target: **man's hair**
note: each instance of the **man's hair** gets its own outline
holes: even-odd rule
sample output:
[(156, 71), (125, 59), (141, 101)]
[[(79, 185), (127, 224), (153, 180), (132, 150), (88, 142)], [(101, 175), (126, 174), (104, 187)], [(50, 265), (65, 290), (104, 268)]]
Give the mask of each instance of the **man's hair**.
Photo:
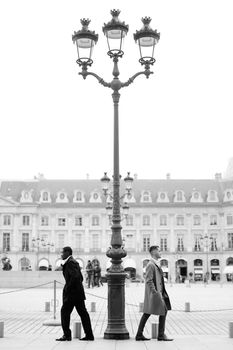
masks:
[(149, 249), (149, 253), (150, 253), (154, 250), (158, 250), (159, 248), (159, 246), (157, 245), (152, 245), (154, 246), (150, 246)]
[(68, 246), (64, 247), (63, 250), (64, 252), (68, 252), (70, 256), (71, 254), (72, 256), (72, 248)]

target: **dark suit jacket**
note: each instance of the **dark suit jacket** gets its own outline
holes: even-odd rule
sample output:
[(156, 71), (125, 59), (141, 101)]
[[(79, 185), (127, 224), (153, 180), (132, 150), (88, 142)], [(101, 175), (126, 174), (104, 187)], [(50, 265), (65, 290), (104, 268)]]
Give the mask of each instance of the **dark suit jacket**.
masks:
[(85, 300), (85, 294), (82, 282), (83, 278), (78, 262), (71, 256), (68, 260), (63, 266), (63, 275), (65, 279), (66, 283), (63, 290), (63, 302), (66, 301), (79, 302), (77, 301)]

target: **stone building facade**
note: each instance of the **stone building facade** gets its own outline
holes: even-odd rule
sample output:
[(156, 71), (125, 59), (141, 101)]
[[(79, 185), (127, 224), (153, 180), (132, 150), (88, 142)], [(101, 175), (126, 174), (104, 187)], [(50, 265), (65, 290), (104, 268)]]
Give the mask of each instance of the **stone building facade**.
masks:
[[(146, 180), (134, 178), (132, 195), (128, 199), (130, 209), (129, 216), (122, 221), (122, 232), (124, 245), (128, 253), (122, 264), (131, 277), (142, 277), (148, 258), (148, 247), (153, 244), (158, 244), (162, 252), (161, 265), (167, 278), (172, 281), (190, 278), (197, 280), (209, 279), (215, 281), (221, 278), (230, 280), (232, 275), (225, 273), (227, 267), (230, 271), (233, 264), (233, 179), (221, 179), (221, 174), (216, 174), (215, 179), (199, 180), (173, 180), (169, 176), (162, 180)], [(1, 258), (9, 257), (14, 270), (31, 269), (57, 269), (60, 265), (60, 251), (63, 246), (70, 245), (73, 249), (75, 257), (84, 269), (88, 259), (98, 259), (104, 274), (110, 263), (105, 253), (110, 244), (111, 232), (111, 225), (105, 209), (106, 203), (101, 191), (101, 185), (99, 180), (49, 180), (42, 178), (28, 181), (2, 181), (0, 185), (0, 246)]]

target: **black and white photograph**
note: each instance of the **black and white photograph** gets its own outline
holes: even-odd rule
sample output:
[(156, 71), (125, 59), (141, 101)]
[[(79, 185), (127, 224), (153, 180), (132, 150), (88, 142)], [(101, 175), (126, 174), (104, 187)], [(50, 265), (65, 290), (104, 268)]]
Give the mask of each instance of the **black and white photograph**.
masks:
[(145, 3), (122, 0), (83, 1), (77, 0), (0, 0), (0, 123), (1, 127), (0, 196), (0, 350), (64, 349), (143, 350), (161, 349), (192, 350), (230, 350), (233, 346), (233, 153), (232, 141), (233, 119), (233, 51), (232, 46), (233, 24), (233, 4), (231, 0), (149, 0)]

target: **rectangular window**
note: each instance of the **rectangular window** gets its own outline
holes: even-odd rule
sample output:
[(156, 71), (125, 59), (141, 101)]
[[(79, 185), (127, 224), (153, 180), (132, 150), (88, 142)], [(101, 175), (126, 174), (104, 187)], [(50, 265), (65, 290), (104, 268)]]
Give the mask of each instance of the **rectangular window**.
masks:
[(194, 247), (194, 251), (201, 251), (201, 249), (200, 236), (196, 236), (195, 238)]
[(3, 220), (3, 225), (9, 226), (10, 224), (11, 226), (11, 216), (9, 215), (4, 215)]
[(210, 251), (217, 251), (217, 241), (216, 237), (212, 237), (210, 247)]
[(215, 215), (211, 215), (210, 218), (210, 225), (217, 225), (217, 216)]
[(93, 216), (92, 219), (92, 226), (99, 226), (100, 222), (99, 224), (99, 217), (97, 216)]
[(75, 226), (82, 226), (82, 217), (80, 216), (75, 216)]
[(30, 216), (28, 215), (23, 215), (22, 220), (23, 227), (24, 226), (29, 226), (30, 224)]
[(29, 233), (22, 233), (22, 251), (29, 251)]
[(177, 216), (176, 220), (177, 224), (177, 226), (183, 226), (184, 224), (184, 217), (182, 216)]
[(80, 234), (75, 234), (75, 248), (78, 250), (82, 250), (82, 235)]
[(58, 248), (60, 249), (64, 247), (64, 234), (58, 234)]
[(10, 233), (3, 233), (3, 251), (10, 251)]
[(227, 225), (233, 225), (233, 216), (232, 215), (228, 215), (227, 218)]
[(165, 237), (161, 237), (160, 240), (160, 250), (163, 251), (167, 251), (167, 238)]
[(133, 226), (133, 216), (132, 215), (128, 215), (126, 218), (126, 226)]
[(165, 215), (161, 215), (163, 216), (160, 216), (160, 226), (166, 226), (167, 224), (167, 217)]
[(49, 217), (47, 216), (42, 216), (41, 219), (41, 226), (48, 226), (49, 224)]
[(96, 250), (100, 250), (99, 234), (93, 234), (92, 237), (92, 249), (98, 251)]
[(144, 252), (148, 252), (150, 245), (150, 237), (148, 236), (144, 236), (143, 239), (143, 250)]
[(133, 250), (134, 248), (134, 236), (131, 234), (127, 234), (125, 240), (125, 247), (127, 251), (127, 249), (129, 250)]
[(184, 248), (183, 237), (178, 237), (178, 241), (177, 248), (178, 251), (184, 251)]
[(66, 218), (62, 217), (61, 217), (59, 218), (58, 219), (58, 226), (65, 226), (66, 224)]
[(228, 233), (228, 248), (231, 249), (233, 248), (233, 233)]

